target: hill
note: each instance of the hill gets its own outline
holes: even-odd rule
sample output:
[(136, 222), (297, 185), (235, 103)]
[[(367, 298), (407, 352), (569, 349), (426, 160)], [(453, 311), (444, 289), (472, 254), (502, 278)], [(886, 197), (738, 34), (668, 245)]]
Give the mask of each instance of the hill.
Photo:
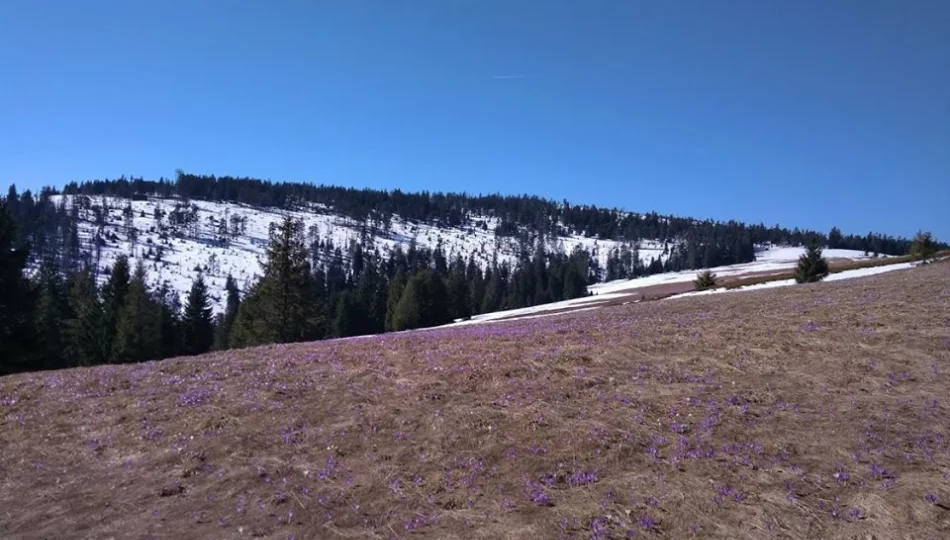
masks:
[(941, 263), (854, 280), (615, 306), (558, 316), (310, 343), (277, 345), (125, 366), (104, 366), (0, 377), (0, 536), (7, 538), (337, 538), (623, 538), (627, 537), (706, 538), (936, 538), (950, 535), (950, 418), (946, 403), (950, 349), (948, 265)]
[(589, 261), (585, 270), (589, 283), (755, 261), (756, 251), (771, 245), (801, 245), (814, 238), (833, 248), (896, 255), (906, 254), (911, 241), (879, 234), (845, 235), (835, 227), (827, 234), (803, 229), (645, 213), (552, 201), (533, 196), (472, 195), (453, 193), (410, 193), (294, 183), (277, 183), (255, 179), (207, 176), (179, 172), (174, 181), (119, 178), (67, 184), (63, 189), (47, 188), (37, 195), (10, 188), (5, 201), (19, 227), (22, 242), (31, 244), (34, 267), (46, 258), (56, 258), (60, 268), (93, 267), (102, 281), (119, 256), (128, 256), (132, 267), (140, 260), (146, 263), (148, 284), (157, 291), (164, 284), (183, 301), (199, 271), (206, 279), (216, 313), (224, 311), (226, 277), (232, 274), (243, 292), (259, 279), (270, 228), (286, 217), (302, 220), (313, 270), (328, 273), (333, 265), (351, 277), (355, 246), (386, 261), (396, 248), (436, 252), (450, 262), (459, 257), (485, 271), (505, 264), (512, 270), (541, 248), (548, 254), (582, 253)]

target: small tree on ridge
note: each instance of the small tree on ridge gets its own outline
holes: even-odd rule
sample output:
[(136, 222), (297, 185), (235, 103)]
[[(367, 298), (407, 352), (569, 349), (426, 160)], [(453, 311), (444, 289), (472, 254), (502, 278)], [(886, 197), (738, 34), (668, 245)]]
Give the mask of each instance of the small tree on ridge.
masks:
[(794, 277), (797, 283), (811, 283), (820, 281), (826, 277), (829, 273), (829, 269), (827, 261), (822, 255), (822, 249), (816, 241), (812, 241), (808, 246), (806, 252), (800, 257), (794, 273)]
[(696, 290), (704, 290), (712, 288), (717, 285), (717, 276), (709, 270), (706, 270), (699, 274), (693, 283), (694, 283)]
[(926, 262), (934, 257), (937, 251), (937, 247), (930, 232), (921, 232), (923, 231), (917, 233), (911, 246), (910, 251), (910, 255), (916, 260)]

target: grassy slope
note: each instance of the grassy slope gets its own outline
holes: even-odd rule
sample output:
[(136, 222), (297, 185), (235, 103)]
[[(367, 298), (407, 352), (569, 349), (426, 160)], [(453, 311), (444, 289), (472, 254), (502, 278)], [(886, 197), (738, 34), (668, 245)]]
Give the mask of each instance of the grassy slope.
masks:
[(260, 348), (145, 364), (13, 376), (0, 379), (0, 537), (7, 538), (413, 538), (622, 538), (632, 530), (640, 537), (766, 538), (863, 537), (947, 538), (950, 531), (950, 264), (936, 264), (857, 280), (615, 307), (561, 316), (369, 338)]

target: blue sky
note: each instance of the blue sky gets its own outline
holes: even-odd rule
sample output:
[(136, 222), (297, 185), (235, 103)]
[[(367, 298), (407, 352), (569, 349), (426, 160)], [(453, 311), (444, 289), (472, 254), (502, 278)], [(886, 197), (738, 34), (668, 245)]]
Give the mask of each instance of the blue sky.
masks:
[(943, 0), (795, 2), (522, 1), (502, 0), (318, 1), (100, 0), (72, 1), (9, 1), (0, 6), (0, 184), (27, 188), (122, 175), (171, 178), (178, 167), (190, 172), (409, 190), (526, 193), (626, 209), (827, 229), (909, 235), (921, 227), (950, 240), (950, 3)]

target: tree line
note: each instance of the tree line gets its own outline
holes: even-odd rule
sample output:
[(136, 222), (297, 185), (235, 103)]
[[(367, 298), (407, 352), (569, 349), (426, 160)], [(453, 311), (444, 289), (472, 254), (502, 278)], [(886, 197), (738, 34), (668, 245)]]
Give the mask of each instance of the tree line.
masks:
[[(845, 235), (835, 227), (828, 235), (817, 231), (732, 221), (723, 222), (660, 214), (654, 212), (640, 213), (548, 200), (536, 196), (472, 195), (461, 193), (420, 192), (414, 193), (285, 182), (227, 176), (199, 175), (178, 171), (175, 179), (145, 180), (141, 178), (71, 182), (62, 191), (67, 194), (104, 195), (131, 198), (153, 195), (291, 209), (307, 205), (330, 207), (336, 212), (359, 222), (368, 222), (384, 230), (396, 214), (404, 219), (448, 226), (485, 226), (484, 218), (495, 218), (500, 224), (495, 230), (498, 235), (540, 235), (550, 236), (576, 234), (587, 237), (632, 242), (644, 239), (667, 241), (686, 239), (694, 244), (693, 254), (684, 254), (684, 259), (716, 261), (719, 265), (754, 261), (754, 246), (759, 244), (806, 245), (815, 241), (833, 248), (851, 249), (891, 255), (907, 254), (912, 240), (874, 233)], [(701, 268), (703, 263), (684, 262), (684, 268)]]
[(288, 218), (272, 226), (261, 278), (242, 292), (233, 278), (227, 277), (225, 310), (214, 315), (208, 287), (201, 273), (194, 279), (184, 304), (166, 282), (152, 288), (141, 258), (133, 269), (123, 254), (100, 276), (87, 256), (74, 265), (64, 264), (65, 258), (46, 250), (33, 276), (26, 276), (32, 246), (21, 237), (8, 205), (0, 203), (0, 373), (114, 363), (128, 363), (264, 344), (296, 342), (429, 327), (482, 313), (586, 296), (590, 273), (589, 254), (579, 249), (570, 254), (546, 252), (541, 244), (532, 253), (524, 252), (516, 265), (497, 263), (484, 270), (473, 259), (447, 259), (440, 248), (396, 248), (386, 258), (354, 241), (346, 254), (327, 239), (308, 237), (301, 221)]

